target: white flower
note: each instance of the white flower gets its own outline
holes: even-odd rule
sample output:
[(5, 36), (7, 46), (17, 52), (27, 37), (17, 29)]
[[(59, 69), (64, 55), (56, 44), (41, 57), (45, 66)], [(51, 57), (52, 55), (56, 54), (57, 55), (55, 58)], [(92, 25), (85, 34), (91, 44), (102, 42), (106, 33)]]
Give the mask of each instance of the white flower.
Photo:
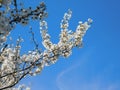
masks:
[(83, 25), (86, 31), (89, 27), (91, 26), (87, 24), (89, 23), (87, 22), (85, 22)]
[(1, 1), (2, 5), (8, 6), (6, 5), (8, 5), (13, 1), (11, 0), (3, 0)]
[(26, 87), (26, 90), (32, 90), (28, 87)]
[(40, 67), (36, 69), (35, 72), (36, 73), (40, 73), (42, 69), (41, 67)]
[(88, 18), (88, 24), (91, 24), (93, 21), (91, 18)]

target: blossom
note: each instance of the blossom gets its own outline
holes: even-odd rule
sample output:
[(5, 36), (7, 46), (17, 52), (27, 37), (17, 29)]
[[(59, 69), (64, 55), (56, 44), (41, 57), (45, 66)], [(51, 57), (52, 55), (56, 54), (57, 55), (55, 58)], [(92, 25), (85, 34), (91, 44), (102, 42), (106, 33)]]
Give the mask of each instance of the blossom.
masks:
[(0, 0), (0, 2), (1, 4), (6, 6), (10, 4), (12, 1), (13, 0)]
[[(92, 20), (91, 19), (87, 19), (89, 20), (85, 22), (79, 22), (79, 23), (75, 31), (70, 30), (68, 29), (69, 25), (69, 21), (72, 15), (72, 11), (70, 10), (68, 10), (68, 12), (64, 14), (63, 19), (62, 19), (60, 24), (61, 32), (59, 35), (59, 42), (54, 44), (51, 40), (48, 31), (48, 25), (44, 18), (46, 15), (45, 8), (46, 10), (44, 3), (42, 3), (34, 10), (30, 9), (32, 8), (18, 10), (14, 11), (15, 10), (10, 10), (10, 11), (7, 15), (3, 12), (0, 12), (3, 14), (0, 14), (0, 43), (3, 48), (1, 48), (0, 55), (0, 76), (1, 80), (0, 85), (0, 89), (7, 88), (7, 86), (11, 87), (5, 90), (22, 90), (20, 89), (30, 90), (30, 88), (25, 86), (26, 85), (21, 85), (17, 88), (13, 88), (11, 86), (13, 86), (17, 84), (21, 79), (28, 75), (35, 76), (40, 73), (45, 68), (43, 67), (49, 66), (56, 63), (58, 61), (59, 57), (69, 57), (72, 53), (72, 49), (75, 47), (82, 47), (83, 38), (86, 33), (86, 31), (90, 28)], [(21, 55), (20, 52), (22, 47), (20, 44), (23, 40), (19, 37), (16, 42), (16, 44), (15, 46), (9, 45), (4, 45), (3, 43), (6, 41), (7, 37), (13, 28), (19, 23), (23, 25), (27, 25), (29, 23), (30, 19), (35, 20), (33, 19), (38, 20), (39, 18), (40, 32), (42, 39), (42, 43), (44, 47), (44, 49), (43, 51), (39, 51), (39, 49), (38, 45), (35, 40), (33, 32), (32, 33), (33, 41), (35, 45), (36, 48), (26, 53)], [(1, 3), (4, 5), (8, 5), (13, 1), (11, 0), (0, 0), (0, 4)], [(10, 18), (9, 16), (10, 14)]]

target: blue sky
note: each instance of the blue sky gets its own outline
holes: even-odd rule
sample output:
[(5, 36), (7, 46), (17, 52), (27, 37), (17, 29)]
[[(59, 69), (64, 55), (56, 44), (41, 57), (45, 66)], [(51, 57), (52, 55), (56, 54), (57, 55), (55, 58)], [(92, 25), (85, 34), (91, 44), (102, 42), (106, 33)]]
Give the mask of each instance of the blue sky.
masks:
[[(74, 47), (72, 55), (68, 58), (60, 58), (57, 63), (51, 66), (47, 67), (44, 68), (41, 74), (34, 77), (28, 77), (20, 82), (26, 84), (31, 87), (32, 90), (120, 90), (120, 39), (120, 0), (43, 0), (47, 6), (48, 18), (46, 19), (48, 23), (48, 31), (51, 36), (51, 40), (55, 43), (57, 43), (59, 39), (60, 28), (60, 22), (65, 12), (70, 8), (73, 12), (72, 19), (71, 17), (70, 25), (69, 29), (75, 30), (79, 20), (85, 21), (89, 18), (93, 18), (93, 23), (91, 27), (87, 32), (83, 40), (83, 48), (79, 49)], [(11, 36), (12, 34), (14, 41), (18, 35), (19, 34), (25, 39), (25, 43), (22, 44), (22, 53), (24, 53), (31, 49), (34, 45), (27, 39), (31, 36), (28, 32), (29, 30), (28, 26), (24, 27), (19, 25), (16, 29), (12, 31)], [(39, 34), (39, 23), (37, 22), (32, 22), (30, 23), (33, 27), (35, 33), (36, 31), (36, 37), (39, 43), (41, 43), (41, 38)], [(26, 6), (32, 5), (32, 7), (35, 7), (38, 3), (42, 1), (42, 0), (24, 0)], [(39, 46), (43, 48), (42, 44)]]

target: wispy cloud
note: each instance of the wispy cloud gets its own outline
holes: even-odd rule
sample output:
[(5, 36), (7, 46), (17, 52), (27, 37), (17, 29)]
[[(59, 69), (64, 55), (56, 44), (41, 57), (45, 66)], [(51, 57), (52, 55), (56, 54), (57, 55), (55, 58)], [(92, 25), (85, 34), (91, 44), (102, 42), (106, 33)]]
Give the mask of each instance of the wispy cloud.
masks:
[[(83, 66), (88, 59), (91, 53), (92, 52), (86, 52), (80, 59), (79, 57), (80, 61), (75, 63), (75, 64), (72, 65), (74, 66), (69, 67), (65, 70), (60, 73), (59, 74), (57, 77), (56, 81), (58, 89), (61, 90), (73, 90), (69, 88), (73, 87), (71, 86), (67, 86), (66, 83), (67, 81), (62, 80), (62, 76), (63, 77), (67, 74), (75, 70), (76, 68), (81, 67), (82, 67), (82, 64)], [(74, 90), (76, 90), (75, 88)]]
[(60, 73), (59, 74), (57, 77), (56, 82), (58, 89), (59, 90), (120, 90), (120, 83), (110, 83), (106, 82), (103, 78), (103, 74), (104, 72), (102, 73), (98, 73), (100, 74), (96, 76), (89, 81), (89, 80), (87, 81), (86, 79), (85, 81), (82, 79), (81, 79), (83, 76), (80, 75), (79, 77), (77, 77), (77, 78), (81, 78), (79, 79), (80, 80), (73, 80), (76, 79), (76, 78), (75, 76), (78, 76), (78, 75), (72, 76), (74, 77), (69, 78), (70, 77), (66, 76), (72, 73), (74, 73), (75, 70), (79, 68), (81, 71), (83, 67), (89, 59), (90, 57), (91, 52), (89, 52), (91, 51), (87, 52), (82, 56), (84, 57), (80, 58), (79, 57), (80, 61), (75, 63), (75, 64), (72, 65), (74, 66), (69, 67), (65, 70), (64, 70)]

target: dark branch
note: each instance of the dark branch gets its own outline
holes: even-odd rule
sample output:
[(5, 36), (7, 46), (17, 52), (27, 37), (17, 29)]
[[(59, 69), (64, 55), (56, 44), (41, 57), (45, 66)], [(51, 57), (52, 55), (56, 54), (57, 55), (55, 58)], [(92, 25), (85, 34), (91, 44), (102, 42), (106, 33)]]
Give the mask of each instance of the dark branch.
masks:
[[(25, 15), (17, 15), (17, 17), (16, 18), (12, 18), (14, 19), (9, 22), (11, 25), (13, 22), (18, 23), (23, 19), (24, 20), (29, 17), (34, 16), (32, 15), (39, 17), (41, 19), (42, 19), (47, 16), (47, 15), (46, 11), (45, 13), (46, 7), (44, 3), (41, 3), (40, 6), (39, 6), (34, 10), (33, 10), (29, 13)], [(22, 9), (23, 10), (22, 8), (19, 12), (21, 13)], [(37, 12), (39, 8), (39, 10), (41, 11)], [(15, 14), (14, 16), (16, 16)], [(27, 11), (26, 10), (26, 12), (27, 12)]]
[(18, 1), (14, 0), (14, 4), (16, 12), (18, 11), (17, 6), (17, 2)]
[(24, 78), (28, 73), (29, 75), (29, 71), (27, 72), (23, 75), (14, 83), (8, 86), (1, 88), (0, 89), (0, 90), (4, 90), (10, 88), (14, 86), (18, 83), (19, 83), (20, 79), (21, 81), (23, 77)]

